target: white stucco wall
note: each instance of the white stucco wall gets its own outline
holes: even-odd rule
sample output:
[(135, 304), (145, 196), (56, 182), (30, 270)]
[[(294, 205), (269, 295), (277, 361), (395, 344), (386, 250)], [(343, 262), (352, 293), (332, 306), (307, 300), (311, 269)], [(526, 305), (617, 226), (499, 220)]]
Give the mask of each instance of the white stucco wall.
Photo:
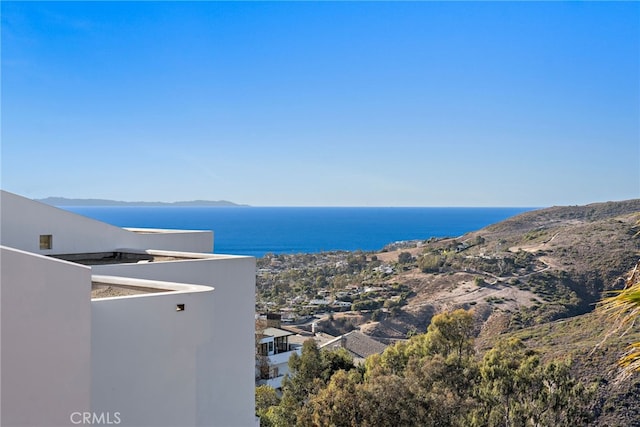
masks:
[[(1, 221), (0, 244), (35, 253), (46, 255), (106, 252), (122, 249), (160, 249), (199, 252), (211, 252), (213, 248), (213, 231), (173, 231), (166, 233), (138, 233), (98, 221), (4, 191), (0, 191), (0, 215)], [(39, 244), (39, 235), (53, 235), (53, 245), (51, 250), (41, 250)]]
[[(201, 392), (204, 384), (221, 387), (213, 371), (213, 349), (221, 344), (214, 342), (213, 330), (215, 311), (214, 305), (215, 291), (209, 287), (196, 291), (172, 292), (91, 300), (92, 314), (92, 412), (118, 414), (121, 426), (183, 426), (212, 425), (216, 418), (207, 418), (208, 424), (202, 424), (198, 419), (206, 417), (210, 402), (207, 394)], [(176, 311), (177, 304), (184, 304), (184, 311)]]
[[(220, 426), (246, 426), (254, 424), (255, 348), (254, 334), (255, 300), (255, 259), (251, 257), (220, 256), (210, 259), (200, 259), (176, 262), (156, 262), (140, 264), (124, 264), (93, 266), (95, 274), (189, 283), (211, 286), (215, 287), (213, 303), (213, 319), (203, 317), (203, 321), (210, 321), (215, 342), (203, 343), (198, 349), (198, 359), (187, 369), (198, 369), (198, 406), (194, 412), (198, 415), (195, 425), (209, 425)], [(109, 358), (109, 353), (120, 351), (98, 343), (93, 346), (93, 358), (94, 376), (99, 385), (108, 374), (102, 370)], [(115, 326), (111, 325), (100, 331), (94, 330), (94, 340), (117, 333), (131, 323)], [(160, 343), (163, 339), (159, 335), (152, 339), (159, 344), (150, 346), (154, 353), (169, 351)], [(177, 315), (188, 314), (188, 310), (180, 313), (168, 312), (169, 317), (161, 322), (183, 319)], [(173, 323), (161, 323), (167, 328), (158, 327), (158, 332), (174, 335), (175, 331), (166, 331)], [(108, 396), (105, 391), (94, 390), (94, 395), (98, 402)], [(144, 343), (146, 338), (141, 333), (154, 324), (147, 324), (137, 338)], [(167, 369), (176, 367), (169, 360), (163, 359)], [(122, 342), (123, 346), (133, 344), (133, 341)], [(99, 314), (95, 304), (95, 316), (108, 316)], [(135, 399), (143, 398), (135, 394)], [(102, 351), (97, 351), (99, 345)]]
[[(120, 425), (141, 426), (254, 426), (254, 328), (255, 258), (198, 254), (195, 260), (95, 266), (91, 268), (38, 255), (108, 252), (124, 249), (210, 252), (213, 245), (213, 232), (138, 233), (109, 225), (2, 191), (0, 202), (1, 227), (0, 243), (19, 249), (2, 249), (2, 287), (2, 372), (1, 425), (72, 425), (70, 415), (75, 412), (116, 415)], [(90, 300), (91, 274), (213, 286), (215, 290), (179, 292)], [(39, 236), (53, 235), (53, 249), (39, 250)], [(176, 304), (185, 304), (186, 310), (177, 312)]]
[(90, 411), (90, 398), (91, 370), (90, 363), (91, 319), (90, 304), (91, 272), (88, 267), (35, 255), (2, 246), (0, 254), (1, 336), (0, 350), (1, 356), (1, 392), (0, 421), (2, 426), (72, 426), (71, 413)]
[(285, 376), (290, 373), (289, 369), (288, 362), (291, 356), (295, 353), (301, 356), (301, 348), (296, 350), (292, 351), (269, 356), (267, 361), (270, 368), (277, 368), (278, 372), (278, 376), (274, 378), (266, 379), (260, 379), (258, 382), (259, 385), (265, 384), (276, 389), (280, 389)]

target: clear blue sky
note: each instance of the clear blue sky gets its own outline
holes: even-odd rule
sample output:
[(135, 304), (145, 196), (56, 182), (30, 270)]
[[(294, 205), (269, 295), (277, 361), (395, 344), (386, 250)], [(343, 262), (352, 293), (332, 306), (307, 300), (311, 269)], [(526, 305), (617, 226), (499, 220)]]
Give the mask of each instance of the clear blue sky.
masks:
[(28, 197), (58, 196), (136, 201), (219, 200), (266, 206), (541, 206), (578, 204), (640, 197), (640, 4), (599, 2), (538, 3), (530, 2), (391, 2), (197, 2), (15, 3), (2, 1), (2, 188)]

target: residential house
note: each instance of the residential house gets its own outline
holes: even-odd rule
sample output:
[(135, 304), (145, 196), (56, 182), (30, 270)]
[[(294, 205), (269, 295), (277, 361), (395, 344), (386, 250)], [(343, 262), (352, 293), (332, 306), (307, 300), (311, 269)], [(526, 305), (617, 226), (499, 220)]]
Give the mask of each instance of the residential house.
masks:
[(319, 345), (320, 348), (331, 350), (343, 348), (351, 354), (356, 364), (361, 364), (370, 355), (382, 353), (385, 349), (387, 345), (380, 342), (369, 336), (358, 331), (355, 330), (332, 339)]
[(256, 385), (268, 385), (276, 389), (281, 389), (283, 379), (289, 372), (288, 362), (290, 357), (295, 353), (301, 355), (302, 346), (296, 343), (289, 343), (289, 337), (296, 335), (292, 332), (277, 328), (271, 327), (256, 332)]
[(199, 231), (123, 229), (3, 191), (0, 195), (1, 232), (0, 284), (1, 300), (2, 425), (21, 426), (71, 426), (79, 424), (117, 424), (123, 426), (255, 426), (252, 330), (255, 289), (255, 258), (213, 254), (213, 232)]
[(256, 320), (256, 328), (255, 332), (256, 342), (255, 352), (256, 356), (255, 369), (255, 377), (256, 385), (268, 385), (278, 390), (282, 388), (282, 382), (285, 376), (289, 373), (289, 369), (288, 365), (289, 359), (294, 353), (301, 354), (302, 346), (300, 342), (290, 342), (290, 338), (297, 334), (294, 332), (281, 328), (281, 314), (271, 313), (258, 316)]

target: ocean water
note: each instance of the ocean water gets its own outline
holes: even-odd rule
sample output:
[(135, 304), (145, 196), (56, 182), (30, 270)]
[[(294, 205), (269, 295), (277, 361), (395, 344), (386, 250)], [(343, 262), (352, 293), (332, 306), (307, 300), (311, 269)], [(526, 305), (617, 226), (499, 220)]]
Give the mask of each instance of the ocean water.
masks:
[(128, 227), (203, 230), (214, 230), (214, 252), (262, 257), (265, 253), (311, 253), (334, 250), (378, 250), (395, 241), (426, 239), (433, 237), (457, 237), (534, 208), (363, 208), (325, 207), (173, 207), (96, 206), (84, 207), (64, 207), (64, 209), (117, 226)]

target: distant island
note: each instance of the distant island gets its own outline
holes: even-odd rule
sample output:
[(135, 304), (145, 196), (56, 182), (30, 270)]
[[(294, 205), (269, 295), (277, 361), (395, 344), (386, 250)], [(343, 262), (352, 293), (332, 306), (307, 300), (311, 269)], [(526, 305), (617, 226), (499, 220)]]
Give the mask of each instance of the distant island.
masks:
[(245, 207), (249, 205), (238, 204), (228, 201), (223, 200), (217, 201), (198, 200), (190, 201), (166, 202), (147, 202), (137, 201), (133, 202), (109, 200), (105, 199), (73, 199), (61, 197), (49, 197), (42, 199), (36, 199), (36, 201), (55, 206), (177, 206), (210, 206), (233, 207)]

